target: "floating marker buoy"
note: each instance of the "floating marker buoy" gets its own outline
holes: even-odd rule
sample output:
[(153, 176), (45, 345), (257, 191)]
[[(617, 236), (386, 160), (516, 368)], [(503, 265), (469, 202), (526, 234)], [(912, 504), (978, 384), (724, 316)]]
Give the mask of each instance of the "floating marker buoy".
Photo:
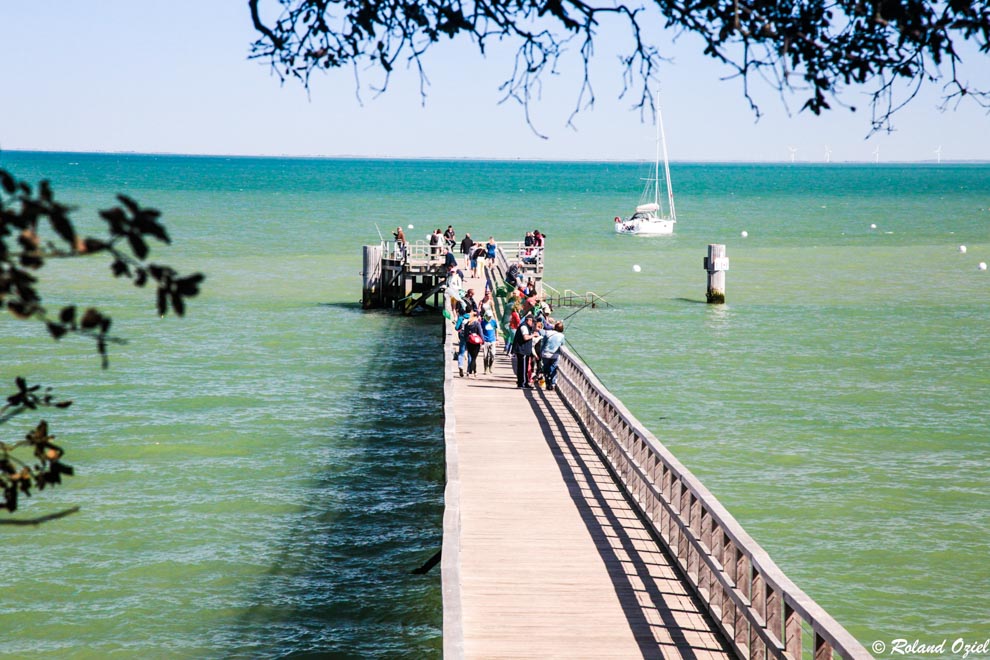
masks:
[(408, 227), (408, 229), (413, 229), (414, 227), (414, 225), (413, 224), (409, 224)]
[(871, 224), (870, 227), (870, 229), (874, 229), (874, 231), (877, 227), (877, 225), (875, 224)]
[(744, 238), (748, 237), (748, 232), (744, 230), (743, 230), (740, 235)]
[(633, 266), (633, 271), (638, 273), (639, 271), (640, 273), (641, 269), (640, 265), (636, 264), (634, 265)]
[(987, 263), (985, 262), (980, 262), (978, 266), (978, 270), (982, 271), (986, 271), (987, 269)]
[(967, 247), (964, 245), (960, 245), (958, 249), (960, 253), (965, 254), (967, 251)]

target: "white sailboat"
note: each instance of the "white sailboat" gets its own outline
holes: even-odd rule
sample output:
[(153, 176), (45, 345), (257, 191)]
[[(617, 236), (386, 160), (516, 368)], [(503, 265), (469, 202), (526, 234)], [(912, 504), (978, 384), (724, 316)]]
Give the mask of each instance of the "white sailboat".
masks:
[[(676, 215), (669, 168), (668, 157), (658, 95), (656, 108), (657, 124), (657, 138), (655, 166), (653, 181), (653, 202), (642, 204), (636, 207), (633, 215), (626, 219), (616, 216), (614, 220), (614, 230), (621, 234), (644, 235), (672, 235), (676, 219)], [(669, 213), (665, 214), (661, 204), (659, 192), (659, 168), (661, 153), (663, 158)]]

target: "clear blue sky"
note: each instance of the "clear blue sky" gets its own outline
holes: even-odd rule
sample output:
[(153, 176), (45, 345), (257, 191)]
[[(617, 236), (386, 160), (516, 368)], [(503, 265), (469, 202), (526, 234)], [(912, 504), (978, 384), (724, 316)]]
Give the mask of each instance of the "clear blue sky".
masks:
[[(116, 151), (221, 154), (639, 160), (652, 158), (653, 125), (631, 109), (631, 99), (618, 99), (622, 75), (613, 55), (622, 35), (607, 33), (593, 75), (597, 104), (576, 118), (577, 131), (564, 126), (580, 87), (574, 66), (548, 81), (533, 108), (535, 123), (550, 139), (539, 139), (527, 126), (519, 106), (499, 103), (498, 85), (509, 73), (511, 53), (494, 49), (485, 60), (468, 44), (445, 44), (431, 52), (426, 64), (431, 83), (424, 108), (415, 71), (397, 70), (388, 93), (378, 97), (366, 88), (376, 74), (365, 74), (362, 105), (357, 102), (352, 70), (315, 75), (309, 94), (293, 81), (281, 86), (261, 62), (246, 60), (253, 34), (246, 2), (104, 0), (84, 3), (49, 0), (5, 0), (0, 3), (2, 86), (0, 93), (0, 148), (25, 150)], [(945, 113), (938, 111), (936, 89), (925, 93), (895, 118), (896, 133), (864, 140), (869, 130), (869, 110), (863, 97), (857, 114), (840, 108), (821, 117), (796, 112), (803, 99), (790, 98), (791, 116), (773, 90), (757, 84), (756, 92), (765, 115), (757, 124), (736, 80), (722, 81), (729, 72), (701, 55), (699, 41), (687, 34), (671, 45), (671, 34), (660, 34), (675, 61), (660, 71), (664, 118), (671, 160), (717, 161), (722, 160), (786, 161), (795, 146), (797, 161), (823, 162), (826, 144), (832, 149), (832, 161), (873, 161), (876, 147), (881, 161), (930, 161), (941, 144), (943, 160), (990, 160), (990, 116), (972, 102)], [(969, 75), (990, 76), (990, 67), (975, 56)]]

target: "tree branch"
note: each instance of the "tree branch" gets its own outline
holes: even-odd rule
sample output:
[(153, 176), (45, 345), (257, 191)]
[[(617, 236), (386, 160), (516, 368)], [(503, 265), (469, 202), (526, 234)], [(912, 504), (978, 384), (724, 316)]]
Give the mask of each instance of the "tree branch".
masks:
[(80, 506), (75, 506), (68, 509), (48, 515), (27, 519), (20, 519), (0, 518), (0, 525), (25, 526), (37, 526), (43, 523), (62, 518), (80, 511)]

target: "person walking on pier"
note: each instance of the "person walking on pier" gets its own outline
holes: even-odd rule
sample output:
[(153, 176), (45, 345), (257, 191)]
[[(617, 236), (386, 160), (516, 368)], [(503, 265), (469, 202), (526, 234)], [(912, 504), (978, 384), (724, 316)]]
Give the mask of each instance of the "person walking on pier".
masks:
[(483, 333), (483, 328), (476, 311), (471, 311), (463, 328), (463, 334), (465, 338), (467, 357), (467, 374), (469, 378), (477, 376), (477, 359), (481, 348), (484, 342)]
[(551, 391), (556, 389), (557, 372), (559, 353), (565, 339), (564, 332), (564, 325), (563, 321), (558, 321), (554, 324), (552, 329), (547, 329), (542, 344), (542, 351), (541, 355), (543, 367), (543, 371), (546, 384), (545, 386), (546, 390)]
[(431, 261), (438, 259), (441, 255), (441, 251), (443, 240), (440, 229), (436, 227), (436, 230), (429, 236), (430, 252)]
[(496, 249), (497, 245), (493, 236), (490, 236), (486, 245), (486, 262), (489, 267), (493, 267), (495, 263), (496, 255)]
[(521, 323), (514, 336), (512, 347), (518, 388), (532, 388), (532, 384), (527, 380), (533, 351), (533, 342), (534, 322), (532, 316), (527, 316)]
[(475, 294), (474, 289), (468, 289), (462, 301), (462, 303), (466, 311), (478, 313), (479, 309), (478, 305), (474, 297)]
[(478, 262), (486, 257), (486, 247), (479, 244), (477, 244), (472, 250), (469, 260), (469, 266), (472, 273), (472, 277), (479, 277), (478, 272)]
[(465, 270), (470, 269), (470, 259), (475, 243), (471, 237), (470, 233), (466, 233), (460, 244), (460, 252), (465, 255)]
[(483, 306), (483, 320), (482, 325), (484, 344), (484, 373), (488, 374), (492, 373), (495, 356), (495, 346), (497, 339), (498, 322), (495, 318), (492, 310)]
[(466, 327), (472, 313), (468, 311), (458, 312), (457, 320), (454, 325), (454, 329), (457, 333), (458, 339), (458, 350), (456, 360), (458, 364), (459, 374), (462, 378), (465, 374), (468, 343), (467, 338)]

